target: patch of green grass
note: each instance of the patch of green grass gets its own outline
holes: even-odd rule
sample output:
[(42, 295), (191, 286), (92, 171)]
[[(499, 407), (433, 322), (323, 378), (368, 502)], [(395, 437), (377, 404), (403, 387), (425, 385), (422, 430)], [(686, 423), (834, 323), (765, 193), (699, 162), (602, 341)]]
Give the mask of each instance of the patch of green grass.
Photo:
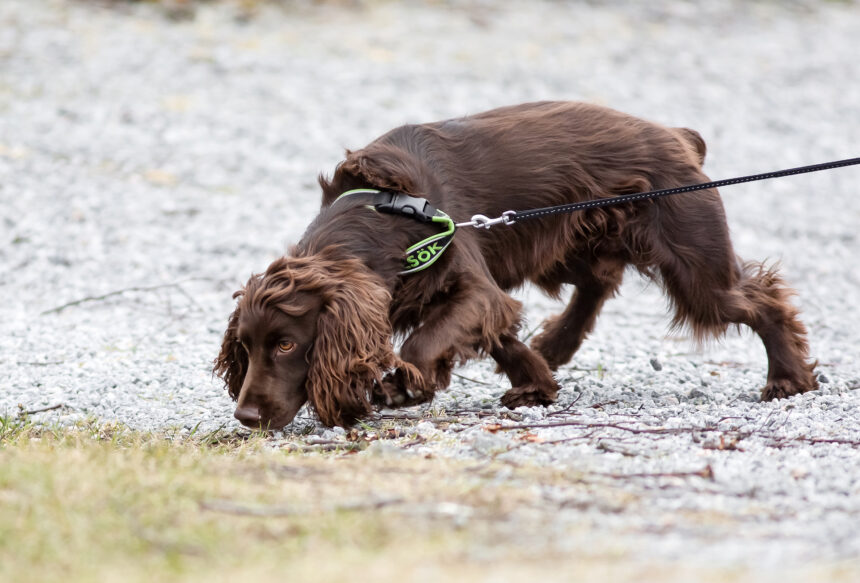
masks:
[[(673, 563), (638, 563), (624, 559), (629, 551), (608, 532), (592, 533), (588, 520), (560, 520), (565, 499), (621, 509), (632, 502), (629, 493), (569, 472), (546, 467), (521, 467), (491, 460), (464, 462), (404, 453), (394, 447), (372, 456), (337, 451), (324, 454), (290, 453), (264, 435), (193, 431), (190, 435), (139, 433), (118, 425), (87, 422), (70, 428), (37, 426), (26, 418), (0, 417), (0, 581), (125, 581), (224, 581), (274, 579), (305, 581), (382, 580), (427, 581), (640, 581), (747, 581), (743, 571)], [(855, 571), (826, 570), (819, 580), (850, 580)]]

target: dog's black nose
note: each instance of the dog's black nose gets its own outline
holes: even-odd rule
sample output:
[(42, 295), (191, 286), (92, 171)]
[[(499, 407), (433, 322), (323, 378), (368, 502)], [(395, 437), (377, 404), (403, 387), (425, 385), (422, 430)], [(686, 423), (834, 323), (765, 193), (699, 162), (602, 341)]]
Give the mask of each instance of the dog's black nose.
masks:
[(261, 416), (259, 408), (255, 406), (247, 406), (237, 407), (234, 413), (235, 418), (245, 425), (255, 427), (259, 426), (261, 420)]

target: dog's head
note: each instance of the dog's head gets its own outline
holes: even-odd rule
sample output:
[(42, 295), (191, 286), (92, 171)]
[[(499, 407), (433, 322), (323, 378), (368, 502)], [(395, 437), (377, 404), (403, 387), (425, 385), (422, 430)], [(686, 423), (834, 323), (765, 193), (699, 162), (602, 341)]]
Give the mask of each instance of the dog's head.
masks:
[(234, 416), (248, 427), (276, 430), (291, 422), (304, 403), (308, 401), (324, 424), (347, 426), (370, 412), (373, 387), (395, 362), (388, 313), (390, 295), (380, 279), (355, 259), (334, 259), (328, 249), (307, 257), (285, 257), (274, 261), (264, 273), (252, 276), (244, 287), (233, 295), (238, 301), (229, 321), (213, 371), (224, 380), (231, 397), (238, 402)]

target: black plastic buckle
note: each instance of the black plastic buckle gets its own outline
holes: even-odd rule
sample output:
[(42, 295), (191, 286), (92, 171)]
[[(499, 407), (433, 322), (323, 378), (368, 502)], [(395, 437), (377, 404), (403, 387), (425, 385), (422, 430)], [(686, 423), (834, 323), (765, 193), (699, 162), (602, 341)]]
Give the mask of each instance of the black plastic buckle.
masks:
[(374, 207), (381, 212), (400, 215), (416, 219), (422, 222), (430, 222), (436, 214), (437, 209), (431, 205), (426, 199), (422, 198), (413, 197), (409, 195), (400, 193), (390, 193), (392, 198), (389, 201), (375, 204)]

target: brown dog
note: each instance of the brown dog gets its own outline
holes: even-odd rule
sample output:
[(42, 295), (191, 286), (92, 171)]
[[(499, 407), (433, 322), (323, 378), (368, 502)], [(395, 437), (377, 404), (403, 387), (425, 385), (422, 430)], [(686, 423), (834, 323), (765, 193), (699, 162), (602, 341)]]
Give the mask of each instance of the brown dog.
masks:
[[(460, 227), (446, 251), (429, 268), (403, 275), (405, 249), (440, 230), (437, 224), (373, 210), (371, 195), (354, 194), (333, 202), (350, 189), (375, 188), (422, 197), (460, 223), (479, 213), (494, 217), (501, 213), (704, 182), (705, 143), (694, 130), (659, 126), (603, 107), (581, 103), (545, 102), (502, 108), (462, 119), (396, 128), (359, 151), (349, 152), (330, 180), (320, 177), (323, 194), (321, 212), (289, 255), (277, 260), (234, 295), (239, 298), (214, 366), (238, 405), (234, 415), (247, 426), (276, 429), (288, 424), (307, 400), (325, 425), (348, 425), (371, 412), (373, 405), (406, 405), (432, 400), (434, 393), (448, 385), (453, 364), (488, 354), (513, 384), (500, 400), (508, 407), (552, 404), (559, 388), (551, 371), (569, 361), (593, 326), (603, 303), (617, 291), (628, 264), (663, 287), (674, 307), (674, 326), (689, 326), (696, 338), (721, 335), (731, 324), (747, 324), (762, 338), (768, 357), (768, 375), (761, 399), (769, 400), (817, 389), (804, 328), (788, 298), (792, 294), (773, 269), (739, 260), (733, 252), (721, 199), (715, 190), (548, 217), (489, 230)], [(577, 288), (565, 312), (546, 321), (530, 349), (517, 339), (522, 306), (504, 292), (529, 281), (556, 298), (565, 283)], [(399, 356), (393, 350), (392, 335), (405, 337)]]

